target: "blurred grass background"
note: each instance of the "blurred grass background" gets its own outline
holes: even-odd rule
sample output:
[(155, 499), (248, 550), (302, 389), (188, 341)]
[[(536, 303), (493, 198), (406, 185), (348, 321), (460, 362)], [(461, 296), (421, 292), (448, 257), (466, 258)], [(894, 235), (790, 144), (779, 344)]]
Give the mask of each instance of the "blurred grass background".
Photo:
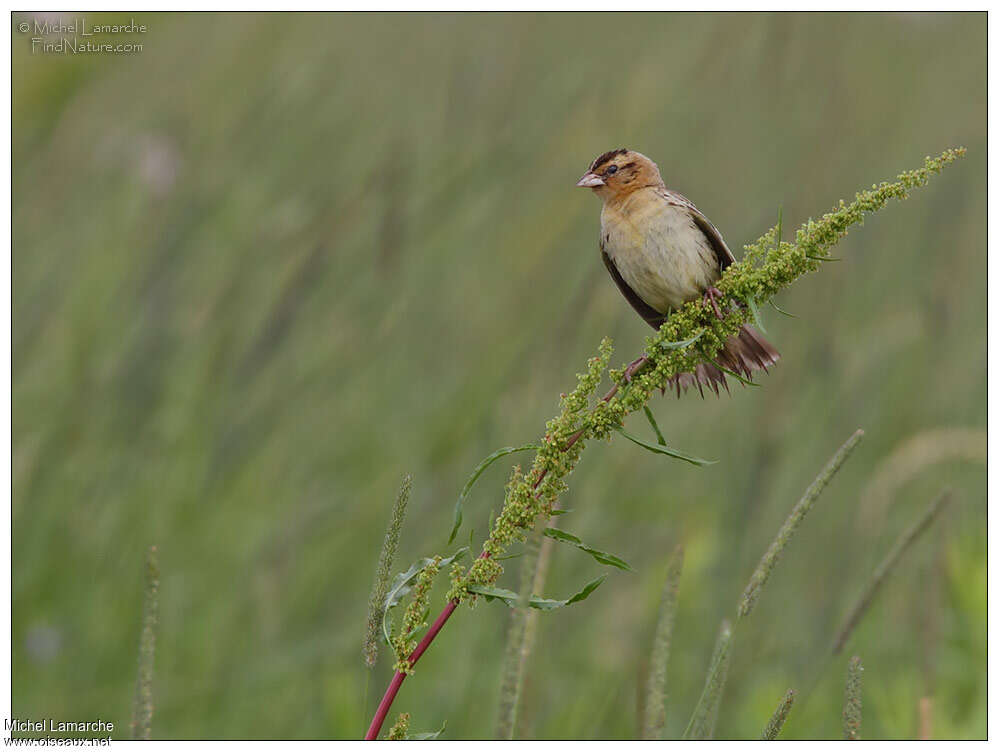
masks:
[[(697, 202), (736, 251), (766, 230), (782, 206), (786, 232), (862, 188), (959, 144), (969, 155), (903, 204), (892, 205), (844, 240), (831, 263), (780, 297), (795, 320), (764, 310), (765, 324), (785, 358), (758, 389), (734, 388), (732, 397), (654, 400), (660, 426), (677, 448), (721, 462), (707, 469), (661, 459), (622, 441), (590, 446), (571, 482), (561, 526), (632, 563), (637, 573), (615, 573), (585, 604), (544, 615), (524, 698), (523, 736), (541, 738), (633, 738), (667, 556), (678, 540), (688, 547), (669, 673), (669, 733), (681, 734), (702, 686), (715, 634), (788, 510), (837, 446), (858, 426), (868, 435), (806, 522), (737, 640), (717, 736), (756, 737), (788, 686), (802, 692), (783, 734), (789, 738), (838, 737), (848, 654), (864, 657), (864, 738), (916, 737), (920, 697), (932, 697), (932, 735), (944, 739), (986, 735), (986, 317), (986, 15), (169, 15), (143, 14), (139, 55), (32, 55), (27, 35), (13, 33), (13, 711), (16, 718), (107, 719), (126, 734), (137, 659), (144, 549), (158, 544), (162, 576), (153, 737), (360, 737), (391, 673), (386, 655), (369, 678), (360, 651), (368, 590), (392, 500), (405, 471), (416, 478), (396, 571), (421, 556), (444, 551), (455, 497), (476, 462), (496, 447), (535, 440), (603, 335), (615, 338), (618, 364), (638, 355), (648, 331), (609, 281), (597, 254), (598, 200), (572, 185), (596, 153), (626, 145), (654, 157), (669, 185)], [(460, 610), (400, 693), (395, 709), (412, 712), (414, 730), (447, 727), (447, 739), (492, 736), (507, 613), (498, 603)], [(945, 484), (955, 488), (956, 504), (903, 561), (840, 660), (820, 662), (847, 608), (893, 540)], [(558, 548), (545, 595), (563, 598), (600, 569), (578, 550)], [(488, 470), (465, 509), (479, 541), (512, 463)], [(931, 430), (923, 454), (900, 471), (891, 454)], [(86, 15), (92, 25), (126, 17)]]

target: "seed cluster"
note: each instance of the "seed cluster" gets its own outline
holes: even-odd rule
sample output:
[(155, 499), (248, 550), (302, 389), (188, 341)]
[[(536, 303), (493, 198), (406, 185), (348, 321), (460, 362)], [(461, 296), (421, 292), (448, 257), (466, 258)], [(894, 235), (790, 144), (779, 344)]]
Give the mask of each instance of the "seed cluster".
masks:
[(438, 555), (433, 558), (420, 572), (413, 587), (412, 600), (405, 610), (399, 634), (392, 635), (392, 644), (397, 660), (393, 670), (408, 674), (413, 670), (409, 657), (418, 644), (414, 635), (425, 627), (428, 613), (427, 605), (433, 581), (439, 572), (442, 557)]

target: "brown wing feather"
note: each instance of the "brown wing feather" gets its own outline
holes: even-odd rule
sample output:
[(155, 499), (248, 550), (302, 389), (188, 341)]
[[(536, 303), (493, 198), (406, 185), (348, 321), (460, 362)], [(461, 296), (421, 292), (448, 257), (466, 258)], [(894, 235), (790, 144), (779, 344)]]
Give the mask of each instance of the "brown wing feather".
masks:
[(614, 262), (601, 247), (601, 256), (606, 267), (623, 295), (637, 312), (649, 325), (658, 330), (666, 318), (664, 314), (656, 310), (642, 299), (628, 284), (621, 275)]

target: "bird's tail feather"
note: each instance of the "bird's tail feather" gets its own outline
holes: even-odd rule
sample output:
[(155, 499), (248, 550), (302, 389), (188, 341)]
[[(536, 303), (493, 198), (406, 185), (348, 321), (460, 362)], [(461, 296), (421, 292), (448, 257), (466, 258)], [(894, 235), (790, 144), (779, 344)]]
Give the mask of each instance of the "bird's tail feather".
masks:
[[(738, 333), (729, 338), (724, 347), (716, 357), (717, 363), (727, 370), (737, 373), (749, 379), (754, 371), (766, 370), (780, 359), (780, 353), (750, 325), (744, 325)], [(710, 363), (700, 363), (693, 372), (680, 374), (671, 380), (679, 396), (681, 392), (696, 384), (703, 398), (703, 386), (707, 386), (719, 395), (719, 385), (729, 391), (723, 370)]]

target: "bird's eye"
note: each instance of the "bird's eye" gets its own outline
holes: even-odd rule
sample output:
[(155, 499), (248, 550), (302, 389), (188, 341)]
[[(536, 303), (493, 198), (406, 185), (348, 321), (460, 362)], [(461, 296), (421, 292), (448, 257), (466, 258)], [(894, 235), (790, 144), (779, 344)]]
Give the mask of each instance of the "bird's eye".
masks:
[(606, 173), (607, 175), (611, 175), (615, 174), (618, 170), (619, 169), (617, 165), (611, 165), (611, 166), (607, 168)]

